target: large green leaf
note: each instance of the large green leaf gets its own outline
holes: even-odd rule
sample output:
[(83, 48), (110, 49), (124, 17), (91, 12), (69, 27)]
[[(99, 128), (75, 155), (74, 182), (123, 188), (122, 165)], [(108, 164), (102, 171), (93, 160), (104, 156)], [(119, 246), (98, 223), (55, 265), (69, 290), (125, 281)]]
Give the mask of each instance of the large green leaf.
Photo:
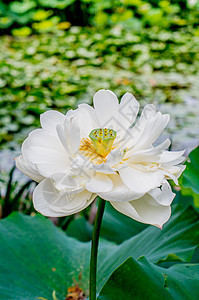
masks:
[(67, 235), (75, 238), (79, 240), (79, 241), (86, 242), (91, 240), (92, 236), (93, 227), (88, 221), (87, 223), (86, 219), (82, 216), (71, 221), (68, 226), (66, 231)]
[[(67, 236), (64, 232), (57, 228), (47, 219), (39, 215), (31, 217), (15, 213), (0, 221), (0, 238), (1, 242), (0, 247), (0, 299), (4, 300), (13, 299), (13, 294), (15, 300), (36, 299), (43, 296), (49, 300), (52, 299), (52, 292), (56, 291), (57, 298), (60, 300), (65, 299), (67, 288), (73, 285), (75, 279), (87, 294), (88, 286), (89, 260), (90, 254), (90, 242), (86, 243), (81, 242)], [(189, 261), (197, 244), (199, 233), (198, 215), (191, 206), (181, 213), (177, 209), (171, 219), (161, 232), (160, 229), (152, 227), (147, 228), (134, 237), (119, 245), (103, 240), (100, 243), (98, 274), (98, 291), (103, 286), (114, 270), (127, 258), (132, 256), (136, 259), (146, 254), (148, 260), (152, 262), (157, 262), (168, 257), (169, 260), (177, 259), (178, 260)]]
[(88, 244), (81, 243), (73, 239), (68, 237), (60, 230), (53, 225), (52, 222), (39, 215), (35, 217), (28, 217), (15, 213), (0, 222), (0, 238), (1, 242), (0, 249), (0, 299), (16, 299), (14, 300), (38, 299), (38, 297), (44, 297), (48, 299), (52, 299), (52, 292), (56, 290), (56, 295), (59, 300), (65, 299), (68, 287), (72, 286), (75, 280), (79, 283), (79, 277), (82, 273), (81, 287), (86, 290), (88, 286), (88, 266), (89, 262), (90, 248)]
[(186, 168), (183, 174), (182, 183), (184, 187), (192, 188), (192, 189), (194, 192), (199, 194), (199, 145), (196, 149), (191, 152), (187, 160), (186, 164)]
[[(118, 243), (120, 243), (130, 238), (138, 233), (147, 227), (147, 225), (138, 222), (122, 214), (115, 210), (111, 204), (109, 204), (107, 200), (101, 228), (100, 236), (108, 240)], [(81, 241), (87, 241), (91, 240), (92, 236), (92, 232), (93, 226), (82, 216), (71, 221), (68, 227), (66, 232), (68, 236), (74, 237)]]
[(109, 247), (109, 251), (104, 259), (103, 264), (99, 264), (98, 277), (98, 283), (101, 288), (102, 281), (100, 282), (101, 278), (108, 279), (108, 274), (126, 259), (132, 255), (136, 260), (141, 256), (146, 256), (149, 261), (156, 263), (166, 261), (190, 261), (197, 246), (199, 239), (199, 217), (196, 211), (190, 206), (182, 212), (177, 207), (174, 211), (170, 220), (164, 226), (162, 230), (152, 226), (147, 228), (135, 236), (119, 245), (115, 246)]
[(161, 268), (148, 262), (144, 256), (137, 261), (132, 258), (127, 259), (124, 263), (117, 268), (113, 273), (102, 289), (97, 300), (116, 300), (121, 299), (130, 300), (134, 299), (167, 300), (195, 300), (199, 299), (199, 291), (198, 287), (199, 283), (199, 264), (177, 264), (168, 269)]

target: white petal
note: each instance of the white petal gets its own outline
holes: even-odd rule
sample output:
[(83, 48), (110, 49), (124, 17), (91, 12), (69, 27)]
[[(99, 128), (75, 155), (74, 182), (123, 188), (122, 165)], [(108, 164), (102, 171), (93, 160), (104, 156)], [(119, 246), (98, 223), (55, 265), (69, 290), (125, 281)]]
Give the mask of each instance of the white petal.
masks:
[(146, 148), (152, 145), (155, 141), (160, 135), (168, 123), (169, 121), (169, 115), (162, 115), (159, 111), (155, 116), (151, 117), (151, 119), (147, 122), (144, 130), (138, 142), (135, 146), (136, 149), (141, 149)]
[(97, 165), (93, 164), (92, 167), (92, 169), (97, 172), (105, 174), (115, 174), (115, 170), (107, 163), (102, 163), (100, 164), (95, 164)]
[(108, 154), (106, 163), (112, 167), (118, 164), (122, 161), (124, 154), (124, 150), (116, 149), (113, 150)]
[(181, 175), (183, 171), (184, 173), (185, 168), (186, 170), (186, 165), (180, 165), (176, 166), (178, 167), (178, 172), (175, 173), (175, 174), (178, 179)]
[(160, 155), (162, 152), (162, 151), (153, 147), (150, 148), (142, 150), (139, 150), (134, 152), (133, 150), (127, 151), (125, 158), (128, 158), (128, 163), (136, 163), (136, 164), (140, 162), (140, 163), (147, 162), (159, 162), (160, 156)]
[(80, 143), (80, 128), (76, 118), (72, 117), (74, 118), (71, 118), (71, 123), (69, 137), (70, 135), (70, 142), (72, 153), (76, 154), (79, 149)]
[(72, 160), (71, 165), (70, 173), (74, 176), (78, 177), (79, 176), (86, 178), (86, 180), (90, 179), (93, 175), (95, 171), (92, 168), (92, 163), (88, 160), (87, 160), (85, 156), (76, 155), (78, 156), (74, 157), (76, 158)]
[(112, 129), (117, 130), (118, 116), (118, 109), (119, 105), (118, 104), (118, 100), (115, 94), (112, 92), (108, 90), (99, 90), (94, 96), (93, 101), (96, 114), (97, 117), (101, 128), (107, 127)]
[(169, 121), (170, 116), (168, 115), (163, 115), (159, 112), (156, 113), (153, 106), (151, 105), (147, 105), (144, 109), (140, 118), (136, 125), (134, 126), (130, 132), (131, 138), (129, 138), (129, 144), (128, 148), (132, 148), (136, 150), (141, 149), (146, 149), (146, 148), (151, 146), (159, 136)]
[(15, 160), (17, 168), (27, 176), (33, 180), (37, 182), (39, 182), (43, 180), (44, 178), (38, 171), (35, 165), (29, 162), (21, 155), (17, 157), (16, 156)]
[(66, 172), (70, 168), (69, 163), (68, 161), (66, 164), (63, 164), (63, 161), (58, 159), (53, 162), (37, 163), (35, 164), (40, 174), (45, 177), (51, 176), (56, 173), (62, 172)]
[(134, 200), (130, 202), (111, 202), (111, 203), (115, 209), (128, 216), (140, 222), (153, 225), (162, 228), (162, 226), (169, 218), (171, 213), (171, 209), (170, 206), (167, 206), (161, 205), (155, 201), (152, 197), (147, 194), (146, 195), (140, 198), (141, 199)]
[(165, 172), (164, 172), (167, 178), (172, 179), (177, 186), (178, 184), (178, 179), (184, 170), (185, 170), (186, 166), (184, 165), (172, 166), (168, 166), (164, 165)]
[(110, 201), (115, 201), (120, 202), (133, 200), (141, 197), (144, 194), (139, 194), (128, 188), (122, 181), (119, 175), (117, 174), (113, 175), (109, 175), (109, 176), (113, 183), (113, 188), (108, 192), (103, 191), (98, 193), (99, 196), (104, 199)]
[(68, 156), (71, 157), (73, 156), (72, 151), (70, 145), (69, 137), (68, 133), (70, 129), (69, 123), (68, 119), (64, 122), (65, 123), (60, 125), (58, 124), (56, 129), (57, 131), (58, 136), (60, 140), (60, 141), (65, 149)]
[[(117, 136), (116, 141), (120, 141), (120, 146), (121, 144), (122, 140), (130, 126), (133, 124), (136, 118), (137, 114), (139, 110), (139, 104), (138, 102), (132, 94), (127, 92), (122, 98), (120, 103), (118, 107), (118, 116), (115, 115), (117, 119), (117, 123), (116, 128)], [(125, 147), (125, 143), (123, 139), (123, 144)]]
[(146, 193), (152, 189), (158, 187), (161, 183), (164, 177), (163, 171), (159, 170), (148, 172), (141, 171), (136, 169), (132, 167), (126, 167), (124, 168), (119, 170), (120, 175), (122, 180), (127, 187), (137, 193)]
[(126, 139), (128, 143), (127, 142), (127, 147), (129, 148), (134, 146), (139, 140), (145, 129), (147, 123), (156, 113), (156, 111), (154, 105), (149, 104), (145, 106), (139, 119), (133, 128), (126, 133), (127, 135)]
[(63, 147), (59, 140), (60, 139), (56, 136), (51, 135), (42, 129), (34, 129), (29, 135), (24, 142), (22, 146), (22, 152), (25, 151), (26, 151), (24, 144), (26, 143), (30, 146), (35, 147), (39, 147), (50, 148), (55, 151), (62, 153), (64, 153), (65, 152)]
[(56, 128), (58, 124), (63, 124), (65, 120), (65, 115), (57, 111), (53, 110), (49, 111), (48, 111), (42, 114), (41, 113), (40, 119), (41, 125), (44, 130), (52, 134), (56, 134)]
[(79, 148), (80, 142), (80, 131), (79, 124), (78, 124), (76, 116), (68, 114), (66, 117), (65, 122), (62, 124), (57, 125), (57, 126), (56, 130), (60, 140), (67, 153), (70, 157), (76, 154)]
[(119, 115), (118, 122), (121, 124), (122, 128), (128, 129), (134, 122), (137, 116), (139, 109), (139, 103), (132, 94), (127, 92), (127, 93), (124, 94), (119, 105)]
[(144, 223), (143, 219), (139, 216), (135, 209), (130, 202), (120, 202), (112, 201), (110, 202), (115, 209), (121, 213), (124, 214), (129, 217), (137, 221)]
[(97, 117), (94, 109), (90, 106), (86, 104), (80, 104), (75, 112), (76, 112), (79, 125), (80, 128), (81, 138), (88, 138), (89, 135), (92, 130), (100, 127), (100, 125), (97, 119)]
[(65, 150), (58, 137), (59, 136), (54, 136), (49, 134), (42, 129), (36, 129), (30, 133), (29, 137), (25, 140), (22, 146), (22, 154), (26, 160), (32, 163), (37, 165), (39, 172), (45, 177), (49, 177), (51, 174), (59, 172), (64, 171), (68, 168), (69, 164), (68, 156)]
[(184, 159), (183, 155), (185, 151), (185, 150), (181, 151), (163, 151), (160, 157), (160, 163), (163, 163), (175, 165), (184, 161), (185, 157)]
[(153, 198), (160, 204), (162, 205), (169, 206), (173, 200), (175, 196), (175, 193), (173, 193), (170, 186), (168, 182), (166, 180), (166, 182), (162, 184), (160, 188), (156, 188), (150, 191), (148, 194)]
[(107, 192), (111, 190), (113, 186), (113, 183), (109, 177), (105, 174), (96, 173), (95, 176), (94, 176), (90, 179), (86, 185), (86, 189), (91, 192), (93, 193), (97, 193), (102, 192), (102, 191)]
[(86, 208), (93, 201), (96, 196), (87, 191), (80, 192), (75, 194), (65, 193), (62, 194), (57, 191), (53, 184), (53, 182), (51, 179), (47, 178), (40, 183), (35, 189), (33, 195), (33, 202), (35, 209), (41, 213), (46, 216), (55, 217), (65, 216), (69, 215), (74, 214)]
[(83, 181), (84, 179), (80, 176), (74, 176), (70, 175), (70, 172), (66, 173), (60, 173), (54, 174), (50, 177), (53, 179), (55, 188), (59, 191), (62, 192), (68, 191), (72, 194), (73, 193), (78, 193), (84, 190), (85, 190), (85, 183), (83, 186)]
[(166, 149), (170, 146), (171, 142), (169, 139), (166, 139), (165, 141), (160, 144), (156, 146), (155, 147), (156, 150), (162, 150)]

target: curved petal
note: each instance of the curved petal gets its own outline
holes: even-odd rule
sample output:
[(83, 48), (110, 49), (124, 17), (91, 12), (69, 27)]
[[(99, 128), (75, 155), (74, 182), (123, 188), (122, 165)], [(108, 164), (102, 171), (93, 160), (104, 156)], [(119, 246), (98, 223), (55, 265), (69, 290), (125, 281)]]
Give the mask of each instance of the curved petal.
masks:
[(113, 186), (113, 182), (112, 181), (106, 174), (101, 174), (97, 173), (87, 182), (86, 187), (87, 190), (93, 193), (98, 193), (103, 192), (101, 191), (107, 192), (111, 190)]
[[(135, 151), (132, 147), (132, 149), (127, 151), (125, 157), (129, 159), (129, 161), (134, 162), (144, 162), (148, 161), (155, 162), (160, 162), (161, 154), (162, 154), (162, 150), (166, 149), (170, 144), (172, 142), (168, 139), (165, 140), (165, 141), (157, 146), (152, 146), (149, 148)], [(166, 152), (168, 152), (167, 150)]]
[(109, 154), (108, 154), (106, 163), (111, 167), (115, 167), (114, 166), (119, 164), (122, 160), (125, 152), (125, 150), (117, 149), (112, 150)]
[(136, 150), (141, 149), (145, 149), (151, 146), (159, 136), (169, 121), (170, 116), (166, 114), (162, 115), (160, 112), (156, 112), (154, 106), (152, 105), (146, 105), (137, 124), (132, 128), (128, 134), (132, 135), (131, 136), (129, 140), (128, 145), (127, 147), (132, 148)]
[(81, 138), (88, 138), (89, 135), (92, 130), (95, 129), (99, 128), (100, 126), (99, 122), (98, 122), (95, 110), (90, 106), (86, 104), (80, 104), (75, 112), (76, 112), (79, 125)]
[(15, 160), (17, 168), (27, 176), (33, 180), (37, 182), (39, 182), (43, 180), (44, 178), (38, 171), (35, 165), (29, 162), (21, 155), (17, 157), (16, 156)]
[(186, 166), (184, 165), (173, 166), (171, 165), (172, 166), (163, 165), (165, 172), (166, 177), (173, 180), (176, 185), (178, 185), (178, 179), (184, 170), (185, 170)]
[(41, 113), (40, 119), (41, 125), (43, 129), (51, 134), (56, 134), (56, 128), (58, 124), (63, 124), (65, 120), (66, 116), (63, 114), (57, 111), (53, 110), (49, 111), (48, 111), (42, 114)]
[(37, 129), (32, 131), (22, 145), (22, 154), (25, 159), (31, 163), (37, 165), (39, 172), (45, 177), (49, 177), (51, 174), (63, 171), (64, 173), (68, 167), (70, 162), (67, 154), (65, 150), (58, 137), (59, 136), (54, 136), (49, 134), (42, 129)]
[(115, 174), (115, 170), (111, 168), (111, 166), (107, 163), (103, 163), (99, 164), (92, 164), (92, 169), (97, 172), (105, 174)]
[(118, 106), (119, 108), (118, 100), (116, 96), (112, 91), (106, 90), (100, 90), (94, 95), (93, 102), (97, 118), (99, 122), (100, 126), (100, 128), (102, 128), (106, 127), (112, 129), (117, 130), (118, 116)]
[(35, 189), (33, 193), (33, 203), (36, 210), (46, 216), (53, 217), (67, 216), (68, 215), (74, 214), (86, 208), (94, 199), (97, 196), (85, 190), (79, 193), (59, 193), (58, 190), (54, 187), (52, 179), (48, 178), (39, 183), (39, 184)]
[(159, 162), (160, 158), (161, 150), (159, 150), (153, 147), (150, 148), (141, 150), (140, 150), (133, 152), (133, 150), (131, 151), (127, 151), (125, 158), (126, 158), (128, 163), (136, 163), (136, 164), (144, 162)]
[(68, 156), (72, 157), (73, 154), (72, 153), (70, 145), (69, 136), (67, 134), (68, 130), (69, 132), (68, 120), (63, 123), (65, 124), (58, 124), (56, 129), (57, 131), (58, 136), (60, 140), (60, 141), (65, 149), (66, 151)]
[(127, 92), (128, 93), (125, 93), (120, 102), (118, 110), (119, 112), (118, 121), (120, 125), (121, 123), (121, 129), (125, 130), (124, 131), (130, 127), (134, 122), (137, 116), (139, 109), (139, 103), (136, 99), (132, 94)]
[(113, 183), (113, 187), (110, 191), (106, 192), (104, 191), (98, 192), (98, 195), (105, 200), (112, 201), (120, 202), (129, 201), (139, 198), (144, 194), (139, 194), (128, 188), (123, 182), (118, 174), (114, 174), (116, 175), (109, 175), (109, 176)]
[(153, 199), (160, 204), (165, 206), (169, 206), (173, 200), (175, 196), (175, 193), (173, 193), (169, 184), (166, 180), (161, 186), (157, 188), (152, 190), (148, 193)]
[(130, 148), (134, 146), (139, 140), (141, 136), (142, 135), (148, 121), (149, 120), (156, 114), (156, 111), (154, 105), (150, 104), (149, 104), (145, 106), (139, 119), (136, 123), (134, 127), (130, 129), (127, 133), (127, 139), (126, 137), (127, 143), (127, 147)]
[(135, 209), (130, 202), (122, 202), (110, 201), (111, 205), (118, 211), (123, 214), (139, 222), (146, 223), (143, 220), (136, 211)]
[(64, 123), (62, 124), (58, 124), (56, 129), (60, 140), (67, 153), (70, 156), (74, 156), (72, 155), (76, 154), (79, 149), (80, 141), (80, 128), (77, 119), (74, 115), (67, 115)]
[(145, 195), (139, 199), (128, 202), (111, 202), (111, 203), (115, 209), (124, 214), (140, 222), (153, 225), (162, 228), (162, 225), (166, 222), (167, 222), (171, 214), (171, 210), (170, 206), (167, 206), (161, 205), (154, 200), (150, 195), (147, 194)]
[(53, 180), (54, 187), (60, 192), (63, 193), (67, 191), (67, 192), (74, 193), (79, 193), (84, 190), (85, 190), (85, 182), (86, 180), (80, 176), (75, 176), (69, 173), (72, 173), (70, 172), (66, 173), (57, 173), (52, 175), (51, 177)]
[(163, 151), (161, 155), (160, 156), (160, 163), (166, 164), (164, 163), (171, 165), (171, 164), (174, 165), (178, 164), (184, 161), (185, 157), (183, 155), (185, 151), (186, 150), (181, 150), (183, 151)]
[(123, 168), (119, 170), (119, 174), (120, 174), (122, 180), (127, 187), (137, 193), (146, 193), (152, 189), (157, 187), (160, 186), (164, 176), (163, 172), (160, 170), (153, 171), (149, 172), (141, 171), (129, 166)]
[(171, 142), (168, 138), (166, 140), (160, 144), (156, 146), (155, 147), (156, 150), (164, 150), (168, 148), (170, 146)]

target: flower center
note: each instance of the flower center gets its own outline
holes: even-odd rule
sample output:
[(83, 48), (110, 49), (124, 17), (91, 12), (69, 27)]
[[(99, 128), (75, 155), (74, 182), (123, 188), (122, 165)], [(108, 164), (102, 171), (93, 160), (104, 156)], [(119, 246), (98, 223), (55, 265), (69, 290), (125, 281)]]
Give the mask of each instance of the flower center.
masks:
[(105, 157), (106, 157), (111, 150), (115, 139), (117, 134), (114, 130), (105, 128), (103, 129), (95, 129), (90, 132), (89, 136), (96, 151), (100, 156)]

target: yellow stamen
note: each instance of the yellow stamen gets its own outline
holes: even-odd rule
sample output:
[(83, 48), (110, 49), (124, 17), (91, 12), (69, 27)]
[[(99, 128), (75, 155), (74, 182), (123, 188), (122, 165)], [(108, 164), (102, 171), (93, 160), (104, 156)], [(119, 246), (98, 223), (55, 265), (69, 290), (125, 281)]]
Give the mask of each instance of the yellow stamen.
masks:
[(105, 163), (107, 159), (108, 158), (100, 156), (96, 151), (90, 139), (86, 138), (88, 139), (83, 138), (81, 141), (80, 147), (79, 150), (82, 155), (86, 156), (89, 160), (95, 164), (98, 164)]

